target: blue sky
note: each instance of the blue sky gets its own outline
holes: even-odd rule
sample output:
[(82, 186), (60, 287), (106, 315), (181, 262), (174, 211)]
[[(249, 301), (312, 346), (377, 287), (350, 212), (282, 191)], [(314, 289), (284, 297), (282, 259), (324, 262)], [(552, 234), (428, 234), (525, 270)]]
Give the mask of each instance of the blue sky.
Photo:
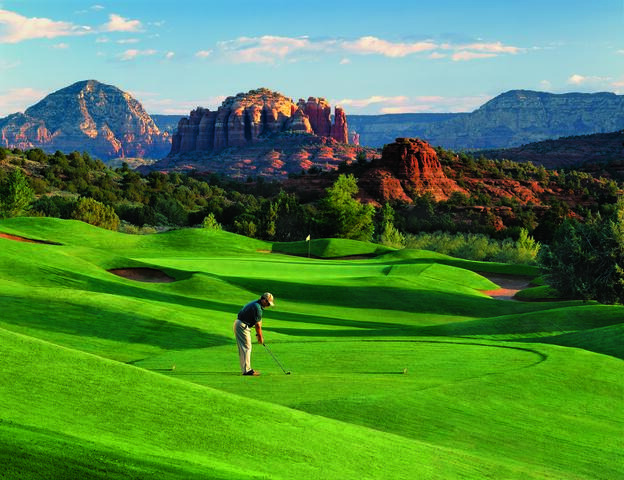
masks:
[(0, 0), (0, 117), (23, 110), (50, 93), (80, 80), (93, 79), (116, 86), (137, 98), (149, 113), (187, 114), (196, 105), (216, 109), (224, 97), (264, 86), (292, 98), (324, 97), (350, 114), (471, 111), (495, 96), (511, 89), (528, 89), (556, 93), (609, 91), (624, 95), (624, 0), (540, 0), (504, 1), (414, 0), (315, 0), (200, 0), (93, 0)]

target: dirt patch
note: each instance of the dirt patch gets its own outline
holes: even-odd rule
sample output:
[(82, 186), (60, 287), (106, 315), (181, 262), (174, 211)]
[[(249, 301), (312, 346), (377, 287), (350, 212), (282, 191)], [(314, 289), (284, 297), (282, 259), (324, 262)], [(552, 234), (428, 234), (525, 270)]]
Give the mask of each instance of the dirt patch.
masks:
[(16, 241), (22, 242), (33, 243), (53, 245), (62, 245), (60, 244), (55, 242), (51, 242), (39, 240), (31, 239), (24, 237), (8, 234), (4, 233), (0, 233), (0, 238), (3, 238)]
[(518, 292), (530, 286), (533, 277), (490, 274), (484, 273), (479, 274), (501, 287), (499, 289), (483, 291), (481, 292), (491, 297), (502, 300), (515, 300), (514, 297)]
[(170, 283), (176, 281), (176, 279), (157, 269), (142, 267), (136, 268), (124, 268), (108, 270), (109, 272), (127, 279), (144, 282), (155, 283)]

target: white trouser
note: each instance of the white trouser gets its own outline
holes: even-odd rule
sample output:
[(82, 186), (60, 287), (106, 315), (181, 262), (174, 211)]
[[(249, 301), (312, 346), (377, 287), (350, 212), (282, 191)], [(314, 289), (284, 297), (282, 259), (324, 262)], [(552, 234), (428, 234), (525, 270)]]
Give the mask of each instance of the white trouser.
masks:
[(233, 328), (235, 335), (238, 348), (241, 372), (245, 373), (251, 369), (250, 363), (251, 359), (252, 344), (250, 331), (250, 327), (249, 327), (238, 319), (234, 323)]

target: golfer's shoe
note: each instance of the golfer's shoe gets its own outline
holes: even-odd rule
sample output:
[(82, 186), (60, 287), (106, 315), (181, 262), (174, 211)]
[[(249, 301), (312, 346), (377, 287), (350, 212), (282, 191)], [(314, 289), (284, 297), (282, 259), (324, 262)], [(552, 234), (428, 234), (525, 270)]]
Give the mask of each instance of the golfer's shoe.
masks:
[(260, 374), (261, 373), (256, 371), (252, 369), (242, 374), (245, 376), (259, 376)]

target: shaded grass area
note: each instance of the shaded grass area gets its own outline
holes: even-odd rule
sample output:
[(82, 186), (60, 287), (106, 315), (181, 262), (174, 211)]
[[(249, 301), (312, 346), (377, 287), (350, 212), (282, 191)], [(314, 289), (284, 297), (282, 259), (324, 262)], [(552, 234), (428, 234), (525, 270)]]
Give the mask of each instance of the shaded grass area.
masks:
[(178, 466), (164, 458), (154, 461), (127, 455), (122, 451), (106, 447), (53, 431), (7, 422), (0, 422), (0, 477), (8, 479), (76, 479), (105, 480), (159, 480), (164, 478), (172, 480), (204, 480), (208, 474), (214, 480), (226, 480), (247, 477), (233, 477), (231, 473), (225, 475), (221, 472), (194, 471), (188, 465)]

